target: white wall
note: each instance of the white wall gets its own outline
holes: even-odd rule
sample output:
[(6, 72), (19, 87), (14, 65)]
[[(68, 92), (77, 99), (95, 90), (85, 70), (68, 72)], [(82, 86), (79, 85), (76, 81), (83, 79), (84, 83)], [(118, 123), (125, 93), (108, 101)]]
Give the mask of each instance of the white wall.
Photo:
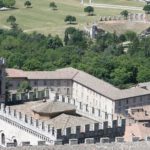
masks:
[[(90, 112), (94, 117), (94, 115), (98, 117), (99, 118), (104, 121), (106, 120), (111, 121), (112, 119), (112, 115), (114, 112), (114, 102), (110, 99), (101, 95), (90, 89), (76, 82), (73, 82), (73, 97), (72, 95), (73, 99), (74, 99), (80, 103), (82, 103), (84, 105), (88, 105), (89, 108), (90, 106), (89, 114)], [(108, 119), (107, 119), (105, 114), (107, 113), (108, 115)], [(92, 111), (93, 107), (94, 109), (94, 113), (91, 113)], [(100, 114), (99, 112), (100, 110)]]
[[(20, 142), (30, 141), (30, 144), (33, 145), (37, 145), (37, 142), (40, 141), (41, 141), (41, 139), (35, 136), (33, 136), (33, 135), (18, 128), (12, 125), (11, 125), (0, 119), (0, 138), (1, 138), (1, 134), (4, 133), (6, 138), (6, 142), (14, 142), (11, 140), (16, 139), (18, 143), (19, 146), (22, 143)], [(0, 146), (1, 144), (1, 140), (0, 141)]]

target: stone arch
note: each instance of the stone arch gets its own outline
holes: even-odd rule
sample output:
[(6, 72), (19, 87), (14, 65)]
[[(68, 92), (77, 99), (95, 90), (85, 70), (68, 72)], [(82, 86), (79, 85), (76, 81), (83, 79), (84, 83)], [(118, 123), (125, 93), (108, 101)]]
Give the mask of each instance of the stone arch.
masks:
[(3, 132), (1, 135), (1, 144), (4, 145), (5, 145), (5, 134)]

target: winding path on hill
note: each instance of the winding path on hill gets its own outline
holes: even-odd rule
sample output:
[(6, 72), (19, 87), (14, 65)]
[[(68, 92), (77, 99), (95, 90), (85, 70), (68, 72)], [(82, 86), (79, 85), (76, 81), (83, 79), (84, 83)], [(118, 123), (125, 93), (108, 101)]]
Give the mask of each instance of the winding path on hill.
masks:
[(144, 9), (141, 7), (128, 6), (118, 5), (107, 4), (93, 3), (89, 4), (87, 3), (82, 4), (85, 6), (89, 6), (90, 5), (94, 7), (101, 8), (117, 9), (128, 10), (138, 11), (142, 11)]

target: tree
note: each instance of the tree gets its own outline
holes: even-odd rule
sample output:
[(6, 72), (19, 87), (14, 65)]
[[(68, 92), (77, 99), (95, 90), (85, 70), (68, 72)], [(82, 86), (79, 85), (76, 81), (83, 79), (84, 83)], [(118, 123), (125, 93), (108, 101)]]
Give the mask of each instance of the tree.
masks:
[(29, 83), (28, 81), (22, 81), (19, 86), (18, 89), (19, 92), (25, 92), (25, 93), (29, 92), (32, 88)]
[[(3, 49), (10, 50), (16, 49), (19, 45), (19, 41), (15, 38), (12, 36), (8, 36), (1, 42), (1, 46)], [(8, 43), (9, 43), (9, 44), (8, 45)]]
[(144, 10), (146, 14), (150, 14), (150, 5), (145, 5), (143, 9)]
[(127, 31), (126, 31), (124, 35), (125, 35), (126, 39), (129, 41), (133, 41), (137, 36), (135, 32), (133, 31), (129, 31), (131, 30)]
[(24, 6), (28, 7), (27, 8), (31, 7), (31, 2), (27, 0), (24, 4)]
[(120, 14), (127, 20), (129, 13), (127, 10), (123, 10)]
[(3, 1), (4, 0), (0, 0), (0, 8), (4, 6)]
[(84, 8), (84, 12), (87, 12), (89, 16), (93, 15), (94, 9), (92, 6), (88, 6)]
[(68, 23), (71, 24), (76, 21), (76, 17), (69, 15), (67, 16), (66, 17), (64, 21), (66, 22), (70, 22)]
[(16, 1), (14, 0), (3, 0), (3, 6), (6, 7), (10, 8), (11, 7), (15, 5)]
[(55, 2), (51, 2), (49, 5), (49, 7), (53, 9), (54, 10), (58, 9), (57, 8), (57, 6)]
[(7, 18), (7, 22), (10, 23), (11, 27), (13, 28), (17, 26), (16, 22), (16, 18), (14, 16), (10, 16)]
[(54, 37), (53, 38), (50, 34), (47, 42), (47, 48), (50, 48), (55, 49), (63, 46), (62, 40), (60, 39), (58, 35), (57, 35)]
[(68, 44), (70, 35), (74, 33), (72, 32), (75, 32), (77, 30), (73, 27), (68, 27), (65, 31), (64, 41), (66, 46)]
[(31, 58), (27, 59), (24, 63), (23, 68), (25, 70), (41, 70), (42, 65), (40, 61), (36, 58), (32, 58), (30, 59)]

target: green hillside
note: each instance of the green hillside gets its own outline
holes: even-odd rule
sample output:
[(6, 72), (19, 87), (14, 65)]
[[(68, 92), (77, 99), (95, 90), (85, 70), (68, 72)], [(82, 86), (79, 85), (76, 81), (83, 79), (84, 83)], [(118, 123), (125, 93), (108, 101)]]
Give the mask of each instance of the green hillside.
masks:
[(62, 36), (66, 27), (68, 27), (64, 21), (65, 16), (68, 15), (72, 15), (76, 17), (77, 19), (78, 24), (73, 26), (77, 28), (83, 29), (83, 28), (85, 24), (94, 22), (95, 20), (99, 20), (99, 16), (107, 15), (107, 16), (120, 14), (120, 10), (110, 9), (105, 9), (95, 8), (95, 12), (96, 16), (90, 16), (90, 17), (85, 14), (83, 10), (85, 8), (80, 4), (79, 0), (55, 0), (56, 3), (58, 7), (58, 10), (54, 11), (49, 8), (49, 5), (50, 1), (48, 0), (32, 0), (32, 8), (25, 8), (24, 5), (24, 1), (26, 0), (16, 0), (16, 6), (15, 6), (17, 9), (6, 11), (1, 11), (0, 14), (0, 27), (3, 28), (10, 28), (9, 24), (6, 21), (8, 17), (8, 16), (13, 15), (15, 16), (20, 27), (26, 32), (30, 33), (34, 31), (35, 31), (46, 34), (46, 35), (50, 33), (54, 35), (58, 33), (61, 37)]

